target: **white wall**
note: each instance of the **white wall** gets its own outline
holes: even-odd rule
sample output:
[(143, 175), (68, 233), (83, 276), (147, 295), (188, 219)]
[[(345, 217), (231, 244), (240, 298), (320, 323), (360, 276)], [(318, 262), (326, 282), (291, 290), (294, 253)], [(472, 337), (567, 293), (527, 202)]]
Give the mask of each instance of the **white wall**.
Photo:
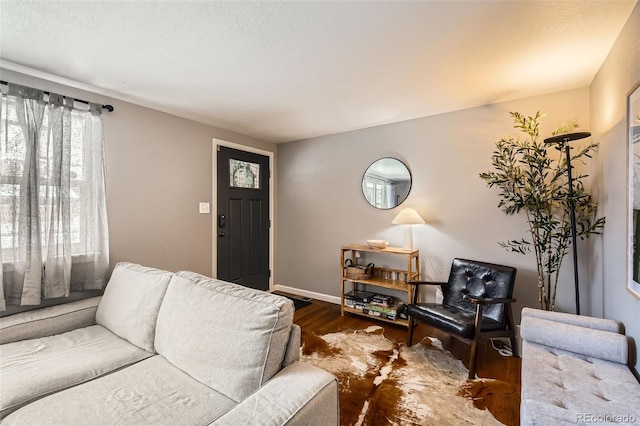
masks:
[[(593, 241), (592, 250), (592, 295), (591, 302), (594, 313), (601, 316), (622, 321), (625, 325), (627, 334), (633, 338), (637, 347), (640, 341), (640, 300), (635, 298), (626, 290), (627, 274), (627, 243), (628, 239), (627, 214), (627, 190), (628, 186), (627, 173), (628, 164), (626, 112), (626, 95), (640, 80), (640, 3), (634, 9), (627, 23), (591, 85), (591, 116), (593, 137), (601, 143), (600, 151), (593, 164), (592, 173), (594, 192), (600, 201), (601, 214), (606, 215), (607, 223), (602, 239)], [(640, 363), (636, 357), (634, 362), (636, 370), (640, 370)]]
[[(515, 266), (519, 269), (516, 287), (517, 311), (523, 306), (538, 307), (535, 258), (506, 252), (497, 242), (526, 236), (525, 216), (508, 217), (496, 207), (499, 200), (497, 190), (489, 189), (477, 174), (491, 169), (490, 159), (496, 143), (501, 137), (518, 134), (508, 113), (515, 110), (531, 116), (538, 110), (547, 114), (540, 134), (545, 137), (569, 119), (578, 119), (585, 129), (589, 128), (589, 88), (574, 90), (470, 109), (382, 126), (278, 145), (278, 222), (276, 284), (338, 297), (340, 279), (339, 246), (351, 243), (362, 243), (371, 238), (389, 239), (391, 245), (402, 246), (404, 230), (390, 223), (402, 207), (414, 207), (429, 224), (414, 227), (414, 244), (421, 252), (422, 279), (446, 280), (452, 259), (462, 257)], [(397, 157), (408, 165), (413, 175), (413, 186), (409, 197), (400, 207), (387, 211), (374, 209), (365, 200), (361, 192), (361, 178), (368, 165), (376, 159), (385, 156)], [(573, 312), (574, 308), (571, 256), (565, 259), (565, 277), (558, 299), (558, 310)], [(588, 270), (587, 246), (581, 246), (581, 266), (585, 275)], [(588, 294), (585, 284), (583, 304), (587, 306)]]

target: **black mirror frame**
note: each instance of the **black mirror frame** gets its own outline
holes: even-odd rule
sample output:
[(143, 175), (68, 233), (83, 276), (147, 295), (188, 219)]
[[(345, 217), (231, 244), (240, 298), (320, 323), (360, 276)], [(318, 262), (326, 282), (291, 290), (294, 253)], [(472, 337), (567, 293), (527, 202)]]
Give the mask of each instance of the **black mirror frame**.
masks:
[[(372, 162), (366, 169), (362, 176), (361, 183), (361, 191), (366, 203), (373, 207), (380, 210), (389, 210), (397, 207), (401, 205), (408, 197), (412, 189), (413, 183), (413, 177), (410, 169), (405, 162), (394, 157), (387, 157), (379, 158)], [(389, 207), (378, 207), (371, 203), (367, 197), (365, 193), (364, 183), (367, 173), (375, 163), (385, 159), (394, 160), (403, 165), (407, 172), (409, 176), (409, 186), (406, 194), (402, 200), (398, 200), (397, 204), (393, 206)]]

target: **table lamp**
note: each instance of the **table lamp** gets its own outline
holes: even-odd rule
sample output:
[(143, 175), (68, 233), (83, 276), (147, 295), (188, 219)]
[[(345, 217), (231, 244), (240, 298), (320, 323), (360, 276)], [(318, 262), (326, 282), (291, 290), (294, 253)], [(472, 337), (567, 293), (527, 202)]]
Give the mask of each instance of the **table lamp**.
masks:
[(400, 224), (405, 225), (405, 229), (403, 249), (408, 250), (413, 250), (412, 225), (417, 224), (424, 224), (426, 223), (422, 217), (412, 208), (403, 208), (398, 214), (392, 221), (392, 224)]

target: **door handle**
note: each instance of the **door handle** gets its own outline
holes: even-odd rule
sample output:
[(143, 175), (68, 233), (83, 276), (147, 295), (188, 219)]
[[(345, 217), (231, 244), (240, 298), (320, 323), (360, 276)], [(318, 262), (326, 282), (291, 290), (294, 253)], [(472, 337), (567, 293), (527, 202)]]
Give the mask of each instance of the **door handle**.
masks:
[(225, 236), (225, 232), (223, 231), (218, 231), (218, 237), (223, 237)]

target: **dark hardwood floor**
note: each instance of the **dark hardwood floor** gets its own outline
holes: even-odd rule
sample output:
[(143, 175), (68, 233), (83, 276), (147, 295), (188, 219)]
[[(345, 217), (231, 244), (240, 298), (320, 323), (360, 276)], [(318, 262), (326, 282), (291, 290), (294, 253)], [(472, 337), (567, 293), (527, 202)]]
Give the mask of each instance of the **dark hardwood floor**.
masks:
[[(520, 376), (521, 358), (504, 357), (492, 348), (489, 341), (483, 341), (479, 348), (477, 371), (477, 377), (495, 379), (505, 382), (514, 388), (516, 392), (509, 394), (493, 394), (485, 395), (482, 402), (495, 418), (507, 425), (519, 426), (520, 384)], [(344, 317), (340, 317), (340, 306), (322, 301), (313, 300), (312, 304), (295, 312), (294, 322), (300, 326), (304, 331), (322, 335), (338, 331), (362, 329), (372, 325), (379, 325), (384, 327), (386, 337), (397, 342), (406, 342), (407, 336), (407, 328), (346, 313)], [(418, 342), (427, 335), (438, 338), (446, 349), (468, 366), (469, 346), (438, 330), (419, 324), (414, 331), (414, 342)]]

